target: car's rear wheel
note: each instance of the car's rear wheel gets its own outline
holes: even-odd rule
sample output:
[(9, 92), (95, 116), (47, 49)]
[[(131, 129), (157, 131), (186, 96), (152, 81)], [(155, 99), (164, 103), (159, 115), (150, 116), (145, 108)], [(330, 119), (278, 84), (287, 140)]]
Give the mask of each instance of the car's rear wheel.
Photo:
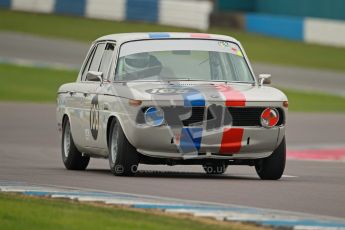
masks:
[(72, 136), (70, 123), (68, 118), (66, 118), (63, 123), (62, 132), (62, 140), (61, 145), (62, 159), (66, 169), (73, 170), (85, 170), (89, 164), (90, 158), (89, 156), (84, 156), (79, 152), (74, 143)]
[(110, 126), (110, 130), (108, 143), (109, 149), (109, 163), (111, 171), (114, 175), (119, 176), (129, 176), (134, 175), (137, 171), (138, 166), (139, 162), (139, 155), (134, 147), (131, 145), (126, 137), (120, 124), (116, 118), (114, 118)]
[(203, 164), (203, 168), (206, 173), (209, 174), (217, 175), (224, 174), (228, 166), (229, 165), (227, 165), (223, 163), (216, 163), (213, 162), (209, 163)]
[(273, 152), (269, 157), (261, 159), (256, 160), (255, 163), (255, 168), (257, 173), (261, 179), (266, 180), (276, 180), (280, 179), (283, 174), (285, 168), (286, 158), (286, 146), (285, 137), (280, 144)]

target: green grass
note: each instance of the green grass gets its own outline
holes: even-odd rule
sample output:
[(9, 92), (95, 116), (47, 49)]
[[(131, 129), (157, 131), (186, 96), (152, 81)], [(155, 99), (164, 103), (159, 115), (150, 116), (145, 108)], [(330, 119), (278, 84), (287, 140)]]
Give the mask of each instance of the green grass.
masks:
[(11, 65), (7, 64), (0, 64), (0, 100), (5, 101), (16, 101), (39, 102), (54, 102), (56, 99), (56, 95), (58, 88), (61, 84), (74, 81), (77, 77), (77, 71), (56, 70), (43, 68), (35, 68)]
[(288, 96), (289, 102), (289, 111), (298, 112), (345, 112), (345, 98), (343, 97), (312, 92), (302, 92), (302, 91), (282, 89), (283, 92)]
[[(90, 42), (103, 35), (113, 33), (128, 32), (169, 31), (174, 32), (179, 31), (184, 32), (188, 31), (195, 32), (195, 30), (144, 23), (124, 22), (116, 22), (83, 18), (52, 15), (35, 14), (0, 10), (1, 19), (0, 22), (0, 30), (23, 32), (45, 36), (65, 38), (88, 42)], [(239, 31), (221, 28), (212, 28), (207, 32), (230, 35), (241, 41), (245, 48), (249, 57), (252, 61), (306, 67), (330, 69), (341, 71), (345, 71), (345, 48), (339, 48), (308, 44), (280, 39), (277, 39)]]
[[(77, 76), (77, 72), (75, 71), (57, 70), (53, 69), (39, 68), (19, 66), (7, 64), (0, 64), (0, 101), (16, 101), (39, 102), (54, 102), (56, 98), (56, 93), (59, 86), (64, 83), (70, 82), (74, 82)], [(289, 110), (292, 111), (315, 112), (345, 112), (345, 98), (343, 97), (329, 95), (318, 93), (311, 93), (292, 90), (283, 89), (289, 99)]]
[(221, 29), (211, 29), (211, 32), (217, 33), (221, 33), (236, 37), (240, 41), (241, 41), (250, 59), (253, 61), (284, 65), (314, 68), (319, 69), (327, 69), (339, 71), (345, 71), (345, 48), (338, 48), (305, 43), (301, 42), (273, 38), (250, 33), (246, 33)]
[(17, 195), (0, 193), (0, 223), (1, 229), (6, 229), (10, 230), (17, 229), (71, 229), (81, 229), (85, 230), (92, 229), (124, 229), (128, 230), (135, 229), (164, 229), (168, 230), (183, 229), (188, 229), (192, 230), (201, 229), (209, 230), (216, 229), (260, 229), (253, 226), (234, 224), (228, 224), (212, 222), (208, 223), (185, 217), (176, 217), (132, 210), (123, 208), (118, 208), (106, 206), (98, 206), (89, 204), (73, 203), (69, 201), (44, 199), (25, 197)]

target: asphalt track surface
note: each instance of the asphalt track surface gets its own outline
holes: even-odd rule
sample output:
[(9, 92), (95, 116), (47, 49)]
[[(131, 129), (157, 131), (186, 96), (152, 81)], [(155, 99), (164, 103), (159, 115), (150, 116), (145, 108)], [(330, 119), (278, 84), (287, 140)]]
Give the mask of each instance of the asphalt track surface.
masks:
[[(207, 176), (199, 166), (155, 166), (141, 165), (139, 174), (134, 177), (115, 177), (110, 173), (107, 160), (101, 159), (92, 159), (87, 171), (69, 171), (64, 169), (60, 155), (60, 140), (55, 119), (55, 105), (26, 104), (14, 103), (0, 103), (0, 180), (5, 180), (62, 186), (74, 187), (148, 195), (249, 206), (309, 213), (314, 214), (345, 218), (345, 162), (288, 161), (285, 175), (280, 181), (260, 181), (253, 168), (245, 166), (230, 166), (225, 175), (219, 176)], [(312, 146), (323, 144), (336, 145), (345, 141), (345, 116), (333, 114), (315, 114), (311, 116), (301, 113), (290, 114), (287, 136), (288, 148), (293, 148), (306, 144)]]
[[(90, 44), (60, 39), (44, 38), (31, 35), (9, 32), (0, 32), (0, 62), (2, 59), (13, 60), (28, 60), (39, 63), (50, 65), (62, 66), (68, 68), (79, 69), (82, 62), (90, 46)], [(290, 67), (275, 65), (271, 65), (259, 63), (254, 63), (253, 67), (256, 74), (263, 73), (271, 73), (273, 77), (273, 85), (301, 90), (316, 91), (345, 96), (345, 72), (337, 72), (304, 68)]]
[[(234, 166), (229, 168), (224, 176), (206, 176), (199, 166), (153, 166), (141, 165), (139, 174), (135, 177), (115, 177), (110, 174), (107, 160), (93, 158), (86, 172), (68, 171), (64, 169), (60, 155), (60, 138), (56, 126), (54, 105), (20, 104), (0, 103), (0, 180), (18, 181), (52, 185), (77, 187), (110, 191), (141, 194), (204, 201), (252, 206), (257, 207), (301, 212), (345, 218), (345, 164), (341, 162), (288, 161), (285, 176), (279, 181), (263, 181), (259, 180), (253, 168), (244, 166)], [(32, 62), (78, 69), (90, 45), (88, 44), (58, 39), (45, 38), (9, 32), (0, 32), (0, 60), (28, 60)], [(345, 145), (345, 117), (341, 114), (316, 114), (294, 113), (289, 116), (289, 126), (287, 132), (288, 149), (331, 147)], [(266, 72), (273, 73), (273, 83), (289, 88), (308, 90), (316, 90), (324, 92), (345, 95), (344, 90), (345, 80), (344, 73), (278, 66), (254, 63), (254, 69), (256, 73)]]

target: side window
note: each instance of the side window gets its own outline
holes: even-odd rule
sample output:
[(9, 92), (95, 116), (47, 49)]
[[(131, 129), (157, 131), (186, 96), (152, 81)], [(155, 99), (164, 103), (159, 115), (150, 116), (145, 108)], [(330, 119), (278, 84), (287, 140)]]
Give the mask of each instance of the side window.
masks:
[(103, 52), (105, 48), (106, 44), (105, 43), (101, 43), (97, 45), (96, 50), (92, 59), (90, 67), (88, 70), (89, 71), (98, 71), (100, 66), (100, 63), (102, 58)]
[(111, 62), (115, 48), (115, 45), (111, 43), (108, 43), (106, 46), (105, 51), (104, 51), (100, 66), (99, 71), (103, 73), (104, 78), (107, 78), (107, 76)]

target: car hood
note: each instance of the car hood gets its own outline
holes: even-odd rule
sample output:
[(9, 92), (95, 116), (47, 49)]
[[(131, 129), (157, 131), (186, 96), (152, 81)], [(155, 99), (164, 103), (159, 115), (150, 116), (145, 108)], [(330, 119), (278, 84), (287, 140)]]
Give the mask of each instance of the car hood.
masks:
[(235, 103), (245, 101), (261, 102), (270, 101), (286, 101), (287, 99), (286, 95), (279, 90), (272, 87), (264, 86), (259, 86), (250, 84), (236, 83), (232, 84), (209, 82), (195, 82), (191, 81), (167, 82), (142, 82), (132, 81), (134, 82), (120, 83), (114, 83), (113, 86), (114, 94), (126, 98), (147, 101), (180, 101), (194, 101), (203, 100), (208, 102), (213, 101), (217, 102), (222, 101), (227, 102), (231, 101)]

